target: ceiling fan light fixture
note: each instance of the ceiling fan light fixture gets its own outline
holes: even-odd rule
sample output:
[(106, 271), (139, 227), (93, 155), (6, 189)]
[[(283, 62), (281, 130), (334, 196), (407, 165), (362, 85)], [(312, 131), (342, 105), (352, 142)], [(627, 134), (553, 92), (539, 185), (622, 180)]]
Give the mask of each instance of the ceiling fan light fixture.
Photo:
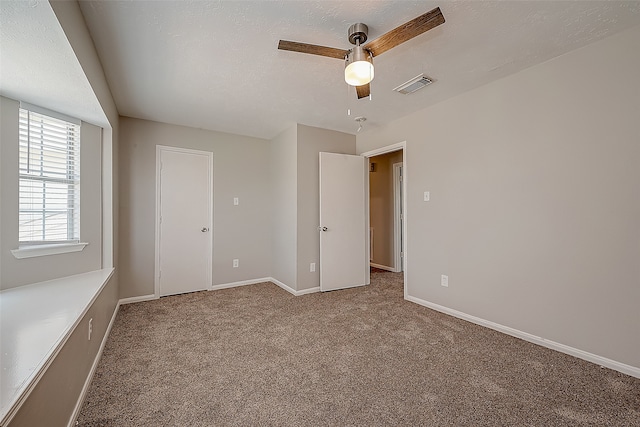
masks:
[(360, 46), (355, 46), (347, 58), (345, 70), (345, 79), (346, 83), (352, 86), (361, 86), (370, 83), (374, 77), (374, 67), (370, 53)]
[(444, 23), (445, 19), (439, 7), (435, 8), (397, 27), (362, 46), (368, 39), (368, 26), (363, 23), (355, 23), (350, 26), (347, 33), (349, 42), (356, 47), (346, 50), (323, 46), (284, 40), (279, 40), (278, 49), (322, 56), (345, 60), (345, 79), (346, 83), (356, 88), (355, 92), (359, 100), (368, 96), (371, 100), (371, 88), (369, 83), (373, 80), (374, 76), (373, 56), (377, 57), (381, 54)]

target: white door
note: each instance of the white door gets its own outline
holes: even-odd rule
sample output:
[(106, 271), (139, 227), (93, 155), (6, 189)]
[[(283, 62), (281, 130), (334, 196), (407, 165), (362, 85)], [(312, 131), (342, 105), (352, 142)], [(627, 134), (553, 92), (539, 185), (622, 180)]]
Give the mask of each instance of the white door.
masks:
[(158, 235), (156, 266), (156, 294), (160, 296), (170, 295), (207, 289), (211, 288), (212, 250), (212, 185), (213, 157), (212, 153), (159, 146), (157, 150), (158, 158), (158, 190), (157, 213)]
[(367, 205), (366, 159), (361, 156), (327, 153), (320, 153), (320, 291), (327, 291), (364, 285), (369, 283)]

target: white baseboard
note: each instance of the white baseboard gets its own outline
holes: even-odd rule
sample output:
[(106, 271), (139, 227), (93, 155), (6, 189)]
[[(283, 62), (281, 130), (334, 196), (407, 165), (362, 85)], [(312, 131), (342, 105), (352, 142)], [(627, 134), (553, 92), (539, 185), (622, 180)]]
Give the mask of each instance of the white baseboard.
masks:
[(298, 291), (297, 291), (280, 281), (274, 278), (269, 278), (269, 282), (270, 281), (295, 296), (299, 296), (307, 294), (315, 293), (320, 291), (320, 288), (318, 287), (311, 288)]
[[(297, 291), (280, 281), (271, 277), (265, 277), (263, 278), (253, 279), (223, 284), (215, 285), (208, 289), (212, 291), (262, 283), (270, 282), (275, 284), (293, 295), (298, 296), (319, 292), (321, 288), (317, 287)], [(158, 297), (153, 294), (126, 298), (120, 300), (119, 305), (148, 301), (158, 299)]]
[(280, 281), (274, 278), (270, 278), (270, 281), (286, 291), (294, 295), (296, 295), (296, 291), (292, 288)]
[(212, 286), (209, 290), (218, 290), (236, 287), (249, 285), (267, 282), (271, 282), (271, 278), (267, 277), (263, 278), (253, 279), (241, 281), (217, 285)]
[(412, 296), (407, 295), (405, 299), (428, 308), (483, 326), (532, 343), (558, 351), (623, 373), (640, 379), (640, 368), (629, 365), (600, 356), (534, 335), (506, 326), (474, 316)]
[(118, 304), (121, 305), (146, 301), (157, 299), (159, 298), (154, 295), (155, 294), (151, 294), (149, 295), (139, 296), (120, 299)]
[(68, 424), (68, 427), (72, 427), (76, 425), (76, 421), (81, 409), (98, 365), (115, 320), (121, 303), (118, 303), (115, 308), (112, 316), (104, 335), (100, 346), (93, 363), (82, 389)]
[(396, 272), (396, 270), (392, 267), (382, 265), (370, 262), (370, 266), (373, 267), (384, 270), (392, 272)]
[(296, 290), (294, 295), (299, 296), (309, 294), (316, 293), (320, 292), (320, 287), (318, 286), (319, 287), (315, 287), (297, 291)]

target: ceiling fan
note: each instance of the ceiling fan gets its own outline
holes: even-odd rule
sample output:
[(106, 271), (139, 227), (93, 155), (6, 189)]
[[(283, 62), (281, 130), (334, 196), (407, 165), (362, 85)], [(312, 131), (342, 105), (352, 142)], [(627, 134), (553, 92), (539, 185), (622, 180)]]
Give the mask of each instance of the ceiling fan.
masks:
[(365, 45), (368, 33), (368, 27), (362, 23), (357, 23), (350, 26), (348, 32), (348, 39), (356, 47), (349, 49), (341, 49), (283, 40), (279, 41), (278, 49), (323, 56), (345, 60), (345, 80), (350, 86), (355, 86), (358, 99), (370, 96), (370, 83), (374, 76), (373, 58), (445, 22), (439, 6), (418, 17), (399, 26)]

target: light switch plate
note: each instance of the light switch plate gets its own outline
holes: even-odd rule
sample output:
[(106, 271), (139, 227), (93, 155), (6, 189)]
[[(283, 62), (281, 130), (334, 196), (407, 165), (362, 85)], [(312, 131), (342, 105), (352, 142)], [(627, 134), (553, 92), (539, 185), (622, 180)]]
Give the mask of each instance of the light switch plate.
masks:
[(235, 206), (239, 205), (239, 198), (237, 197), (236, 196), (233, 200), (233, 202)]
[(424, 201), (426, 202), (430, 201), (430, 193), (429, 191), (425, 191), (424, 194)]

